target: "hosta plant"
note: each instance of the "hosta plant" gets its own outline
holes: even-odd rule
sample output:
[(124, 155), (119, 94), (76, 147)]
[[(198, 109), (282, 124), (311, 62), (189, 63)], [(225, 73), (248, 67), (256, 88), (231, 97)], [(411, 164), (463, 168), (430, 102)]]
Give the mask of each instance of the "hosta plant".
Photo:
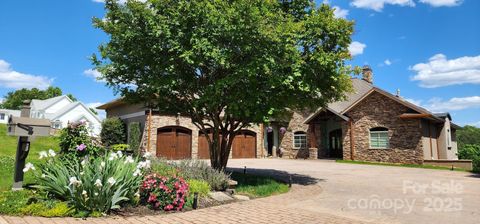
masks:
[(153, 209), (161, 209), (167, 211), (175, 210), (179, 211), (184, 207), (188, 193), (189, 186), (184, 179), (180, 177), (168, 177), (162, 176), (155, 174), (151, 174), (146, 177), (142, 183), (140, 190), (140, 202), (148, 206)]
[(141, 161), (137, 158), (126, 156), (119, 152), (117, 153), (111, 153), (102, 157), (80, 160), (64, 158), (49, 158), (50, 161), (42, 165), (38, 171), (42, 173), (38, 175), (38, 188), (45, 191), (52, 196), (69, 202), (77, 211), (100, 212), (106, 213), (113, 209), (121, 208), (122, 203), (135, 201), (138, 196), (138, 189), (143, 178), (143, 172), (150, 167), (150, 160)]

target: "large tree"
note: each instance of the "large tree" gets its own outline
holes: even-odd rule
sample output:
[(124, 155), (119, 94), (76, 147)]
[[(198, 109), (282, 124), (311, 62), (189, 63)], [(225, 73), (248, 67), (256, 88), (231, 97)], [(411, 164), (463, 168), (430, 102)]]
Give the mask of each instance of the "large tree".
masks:
[(99, 46), (100, 56), (93, 55), (92, 60), (109, 85), (122, 94), (128, 101), (145, 102), (165, 113), (180, 114), (191, 117), (193, 122), (206, 136), (209, 146), (212, 167), (222, 170), (226, 167), (233, 140), (238, 131), (253, 123), (260, 123), (286, 108), (299, 109), (318, 107), (343, 97), (345, 92), (351, 88), (350, 77), (351, 68), (345, 65), (345, 61), (351, 58), (348, 48), (353, 30), (353, 22), (335, 17), (332, 9), (327, 5), (316, 6), (312, 0), (168, 0), (127, 1), (124, 5), (112, 0), (106, 0), (105, 5), (106, 13), (104, 19), (94, 18), (94, 25), (110, 36), (109, 41)]
[[(28, 100), (37, 99), (42, 100), (63, 95), (62, 90), (58, 87), (49, 86), (46, 90), (42, 90), (35, 88), (29, 89), (23, 88), (18, 90), (12, 91), (7, 93), (3, 102), (0, 106), (1, 108), (17, 110), (21, 109), (24, 100)], [(70, 93), (69, 95), (73, 97)]]

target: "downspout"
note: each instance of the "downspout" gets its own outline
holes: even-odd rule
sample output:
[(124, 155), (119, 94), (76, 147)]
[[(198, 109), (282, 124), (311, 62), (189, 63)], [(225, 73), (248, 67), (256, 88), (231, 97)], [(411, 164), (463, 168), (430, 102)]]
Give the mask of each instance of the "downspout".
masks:
[(355, 160), (354, 153), (355, 153), (354, 146), (354, 142), (355, 144), (354, 140), (353, 125), (353, 121), (350, 117), (349, 121), (350, 135), (350, 158), (352, 161)]

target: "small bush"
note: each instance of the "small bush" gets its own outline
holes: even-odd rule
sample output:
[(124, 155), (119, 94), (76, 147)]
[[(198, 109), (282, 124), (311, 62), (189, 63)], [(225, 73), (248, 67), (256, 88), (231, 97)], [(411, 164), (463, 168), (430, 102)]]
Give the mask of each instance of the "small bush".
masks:
[(95, 146), (92, 141), (91, 137), (89, 136), (87, 128), (85, 122), (79, 122), (75, 123), (70, 123), (66, 128), (62, 129), (59, 137), (60, 141), (59, 145), (62, 153), (66, 154), (67, 153), (72, 153), (78, 156), (78, 157), (82, 157), (88, 155), (97, 156), (100, 152), (100, 148)]
[(218, 171), (210, 167), (206, 162), (198, 160), (182, 160), (181, 162), (171, 164), (179, 171), (179, 175), (187, 179), (192, 179), (203, 180), (207, 182), (210, 186), (212, 190), (220, 190), (218, 191), (225, 190), (228, 186), (228, 182), (230, 179), (229, 175), (221, 171)]
[(192, 180), (187, 180), (187, 182), (189, 186), (189, 198), (193, 198), (193, 194), (196, 192), (201, 197), (206, 197), (210, 191), (210, 185), (205, 181), (201, 180), (191, 179)]
[(124, 124), (119, 118), (115, 117), (113, 118), (109, 118), (105, 119), (102, 123), (102, 129), (100, 134), (101, 140), (103, 144), (105, 147), (109, 147), (116, 144), (124, 144), (126, 139)]
[(131, 147), (129, 148), (135, 153), (133, 154), (138, 155), (139, 154), (140, 142), (141, 135), (140, 124), (139, 122), (133, 122), (129, 124), (129, 133), (128, 142)]
[(142, 184), (140, 188), (140, 202), (148, 206), (153, 209), (162, 209), (166, 211), (176, 210), (180, 210), (184, 207), (185, 203), (185, 198), (188, 193), (188, 185), (182, 178), (172, 177), (166, 177), (160, 176), (156, 174), (151, 174), (146, 177)]
[(113, 153), (112, 154), (90, 159), (84, 159), (83, 161), (61, 158), (50, 158), (50, 161), (40, 166), (41, 175), (37, 175), (38, 188), (46, 192), (51, 196), (69, 202), (75, 209), (78, 212), (86, 211), (88, 213), (97, 212), (106, 213), (113, 209), (120, 208), (122, 203), (133, 202), (137, 196), (138, 189), (142, 180), (143, 170), (149, 166), (149, 160), (140, 162), (139, 160), (130, 156), (124, 156), (121, 152)]
[(116, 145), (112, 145), (111, 148), (114, 151), (128, 151), (129, 149), (129, 145), (127, 144), (114, 144)]

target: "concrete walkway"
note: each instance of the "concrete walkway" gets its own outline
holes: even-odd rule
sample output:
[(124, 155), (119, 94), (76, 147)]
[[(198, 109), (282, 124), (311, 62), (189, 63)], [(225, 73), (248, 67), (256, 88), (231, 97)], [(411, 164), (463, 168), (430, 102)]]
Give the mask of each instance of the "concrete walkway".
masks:
[(70, 218), (56, 218), (52, 219), (33, 217), (0, 217), (0, 224), (7, 223), (129, 223), (237, 223), (363, 223), (477, 223), (480, 216), (480, 178), (471, 173), (408, 168), (334, 163), (335, 161), (317, 160), (243, 159), (229, 161), (229, 167), (243, 172), (243, 167), (247, 165), (247, 172), (260, 174), (271, 175), (288, 180), (291, 175), (294, 184), (290, 192), (286, 194), (181, 213), (163, 215), (136, 217), (127, 217), (91, 218), (85, 220)]

